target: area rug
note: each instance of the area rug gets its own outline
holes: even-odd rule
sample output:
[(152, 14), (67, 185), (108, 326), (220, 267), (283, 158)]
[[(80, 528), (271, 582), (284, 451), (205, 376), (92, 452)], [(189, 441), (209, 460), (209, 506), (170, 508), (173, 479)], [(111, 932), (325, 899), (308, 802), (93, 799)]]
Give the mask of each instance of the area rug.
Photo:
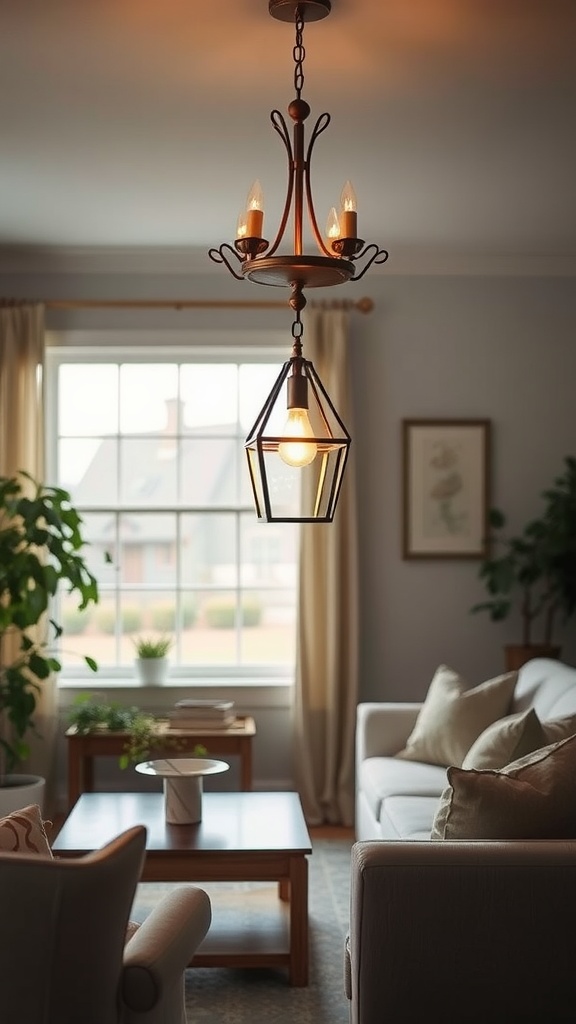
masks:
[[(309, 859), (310, 984), (304, 988), (290, 987), (285, 969), (249, 969), (197, 968), (186, 971), (187, 1024), (349, 1024), (349, 1006), (343, 988), (344, 939), (348, 929), (349, 909), (349, 870), (351, 841), (339, 839), (313, 839), (313, 855)], [(250, 928), (250, 921), (260, 930), (265, 926), (266, 915), (277, 908), (277, 886), (266, 883), (253, 884), (221, 883), (217, 885), (199, 883), (211, 896), (213, 918), (225, 923), (228, 916), (237, 923), (240, 915), (242, 928)], [(144, 883), (139, 885), (132, 917), (141, 920), (169, 887), (171, 883)], [(250, 888), (250, 900), (243, 898)]]

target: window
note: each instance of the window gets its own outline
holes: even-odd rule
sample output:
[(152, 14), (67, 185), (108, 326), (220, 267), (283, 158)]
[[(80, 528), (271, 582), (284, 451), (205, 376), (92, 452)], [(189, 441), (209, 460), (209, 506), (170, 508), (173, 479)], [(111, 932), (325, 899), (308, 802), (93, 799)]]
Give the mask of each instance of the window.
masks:
[(255, 519), (243, 441), (278, 373), (282, 357), (271, 350), (173, 349), (154, 347), (120, 348), (59, 347), (49, 349), (47, 395), (50, 480), (68, 489), (84, 521), (89, 565), (99, 582), (100, 604), (80, 614), (64, 593), (60, 598), (63, 674), (81, 675), (84, 654), (91, 654), (99, 664), (99, 677), (132, 676), (135, 636), (170, 633), (174, 638), (170, 676), (184, 678), (277, 676), (285, 678), (294, 667), (298, 530), (294, 524), (261, 524)]

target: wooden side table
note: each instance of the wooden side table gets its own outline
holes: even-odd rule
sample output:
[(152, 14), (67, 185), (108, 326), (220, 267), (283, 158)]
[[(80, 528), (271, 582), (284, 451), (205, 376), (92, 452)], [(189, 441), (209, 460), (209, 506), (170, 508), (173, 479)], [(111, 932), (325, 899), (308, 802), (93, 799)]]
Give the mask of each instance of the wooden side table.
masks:
[[(169, 737), (173, 739), (190, 740), (191, 747), (198, 743), (204, 745), (212, 756), (237, 755), (240, 759), (240, 790), (249, 792), (252, 787), (252, 741), (256, 733), (254, 718), (238, 716), (230, 726), (224, 729), (176, 729), (168, 727), (168, 721), (159, 720), (157, 729), (158, 739), (151, 752), (154, 757), (174, 756), (174, 750), (166, 742)], [(68, 751), (68, 798), (70, 808), (74, 805), (82, 792), (94, 792), (94, 758), (104, 756), (121, 757), (130, 735), (125, 732), (98, 732), (79, 734), (73, 725), (66, 732)], [(184, 756), (185, 751), (179, 753)]]

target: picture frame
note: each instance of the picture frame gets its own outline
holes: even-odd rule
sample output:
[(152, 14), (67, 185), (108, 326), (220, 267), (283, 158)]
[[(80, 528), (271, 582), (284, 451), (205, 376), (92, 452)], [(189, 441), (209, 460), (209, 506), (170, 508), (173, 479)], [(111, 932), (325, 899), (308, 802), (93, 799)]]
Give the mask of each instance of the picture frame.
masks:
[(404, 419), (402, 423), (403, 488), (403, 527), (402, 554), (404, 559), (464, 558), (481, 559), (487, 555), (491, 423), (488, 419), (458, 419), (448, 420)]

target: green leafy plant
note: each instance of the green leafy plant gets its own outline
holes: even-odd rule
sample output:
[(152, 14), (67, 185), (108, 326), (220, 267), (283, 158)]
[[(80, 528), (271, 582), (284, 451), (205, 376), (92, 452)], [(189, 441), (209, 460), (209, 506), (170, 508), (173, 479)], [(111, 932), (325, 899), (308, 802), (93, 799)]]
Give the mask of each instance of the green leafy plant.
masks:
[(146, 659), (153, 659), (165, 657), (173, 644), (172, 638), (167, 636), (162, 636), (157, 638), (151, 637), (139, 637), (134, 639), (134, 644), (138, 657)]
[(500, 510), (492, 509), (488, 515), (491, 529), (489, 555), (480, 565), (479, 574), (488, 591), (489, 599), (473, 606), (472, 612), (487, 611), (492, 621), (504, 621), (516, 606), (522, 618), (522, 644), (528, 647), (533, 641), (533, 627), (538, 620), (543, 623), (542, 638), (544, 644), (551, 645), (557, 620), (566, 622), (576, 613), (576, 458), (566, 456), (564, 473), (555, 479), (552, 487), (541, 493), (545, 503), (541, 518), (530, 520), (519, 535), (510, 537), (505, 535), (506, 517)]
[[(51, 615), (53, 601), (61, 584), (77, 597), (80, 612), (98, 601), (97, 581), (87, 567), (83, 554), (82, 519), (72, 505), (70, 495), (66, 490), (37, 482), (28, 473), (22, 472), (12, 477), (0, 477), (0, 781), (29, 755), (28, 732), (35, 729), (34, 717), (42, 681), (61, 668), (60, 662), (50, 651), (49, 642), (62, 636), (63, 628)], [(92, 657), (85, 656), (85, 663), (95, 672), (98, 666)]]
[[(136, 706), (124, 706), (116, 702), (99, 700), (90, 694), (81, 694), (75, 700), (68, 714), (68, 723), (75, 726), (78, 732), (82, 734), (105, 730), (123, 732), (128, 734), (127, 742), (119, 759), (119, 766), (124, 769), (149, 757), (154, 748), (159, 746), (158, 731), (159, 719), (144, 712)], [(162, 735), (161, 746), (181, 753), (185, 751), (194, 757), (206, 756), (207, 750), (202, 744), (196, 744), (191, 752), (187, 750), (188, 742), (185, 738)]]

